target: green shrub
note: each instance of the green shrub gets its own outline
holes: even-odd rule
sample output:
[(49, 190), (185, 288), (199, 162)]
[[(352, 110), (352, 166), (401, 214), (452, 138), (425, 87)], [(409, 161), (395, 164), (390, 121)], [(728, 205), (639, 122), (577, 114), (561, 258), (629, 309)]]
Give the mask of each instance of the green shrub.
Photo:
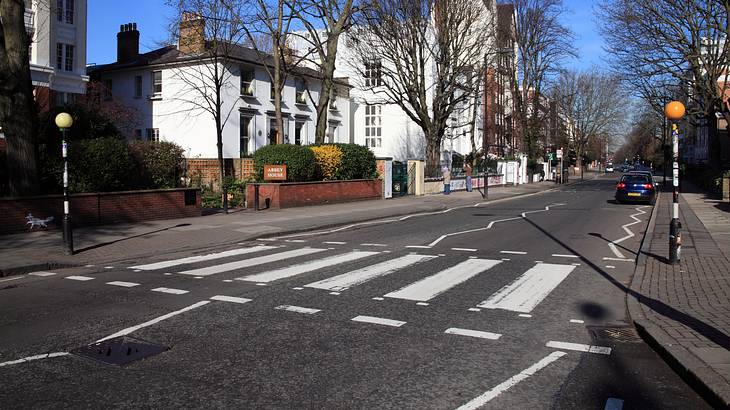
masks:
[(116, 191), (129, 189), (133, 184), (133, 178), (129, 178), (133, 173), (133, 162), (130, 156), (125, 142), (115, 138), (97, 138), (99, 139), (75, 141), (69, 144), (69, 189), (74, 192), (97, 192)]
[(338, 146), (342, 152), (341, 164), (333, 178), (339, 180), (364, 179), (377, 178), (376, 162), (374, 154), (366, 147), (356, 144), (327, 144)]
[(303, 146), (287, 144), (281, 144), (279, 145), (269, 145), (259, 148), (254, 154), (254, 168), (256, 176), (259, 181), (263, 180), (263, 169), (264, 165), (287, 165), (287, 181), (294, 182), (304, 182), (314, 180), (315, 170), (315, 156), (313, 151), (307, 147)]
[(135, 186), (144, 189), (151, 189), (174, 188), (179, 186), (179, 178), (181, 174), (181, 166), (184, 159), (183, 155), (184, 151), (180, 146), (172, 142), (140, 141), (134, 141), (129, 146), (129, 152), (134, 162), (135, 170)]

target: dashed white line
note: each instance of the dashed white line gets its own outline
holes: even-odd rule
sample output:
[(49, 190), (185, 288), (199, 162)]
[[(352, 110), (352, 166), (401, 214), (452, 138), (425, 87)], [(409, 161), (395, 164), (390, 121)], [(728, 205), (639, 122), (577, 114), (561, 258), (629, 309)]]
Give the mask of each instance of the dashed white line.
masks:
[(234, 281), (230, 279), (226, 279), (222, 281), (226, 283), (230, 283), (234, 282)]
[(329, 292), (330, 295), (334, 295), (337, 296), (342, 294), (340, 292), (332, 291), (334, 292)]
[(480, 338), (492, 340), (498, 340), (502, 335), (500, 334), (482, 331), (472, 330), (468, 329), (454, 328), (449, 328), (443, 333)]
[(85, 265), (86, 268), (94, 267), (96, 265), (90, 264)]
[(103, 341), (117, 337), (126, 335), (131, 333), (142, 328), (147, 327), (160, 322), (169, 318), (205, 305), (211, 302), (206, 300), (207, 301), (201, 301), (176, 311), (171, 312), (148, 321), (141, 324), (130, 327), (98, 340), (93, 343), (99, 343)]
[(603, 260), (607, 261), (611, 261), (630, 262), (634, 262), (634, 260), (632, 259), (623, 258), (619, 258), (603, 257)]
[(565, 352), (556, 351), (558, 352), (553, 352), (536, 363), (488, 391), (459, 407), (457, 410), (472, 410), (483, 406), (509, 389), (522, 381), (527, 379), (539, 371), (566, 354)]
[(114, 267), (112, 266), (105, 266), (104, 269), (114, 269)]
[(610, 347), (596, 346), (583, 344), (563, 342), (554, 341), (550, 341), (546, 343), (546, 347), (554, 348), (564, 350), (569, 350), (583, 352), (594, 353), (599, 354), (610, 355), (612, 350)]
[(376, 324), (394, 327), (399, 327), (405, 324), (406, 322), (395, 320), (375, 317), (369, 316), (358, 316), (351, 319), (352, 321), (366, 323)]
[(291, 289), (295, 290), (300, 291), (305, 289), (302, 287), (295, 287)]
[(429, 306), (429, 303), (423, 302), (417, 302), (416, 305), (423, 306)]
[(189, 291), (185, 290), (170, 288), (161, 287), (159, 288), (151, 289), (151, 291), (164, 293), (171, 294), (179, 295), (188, 293)]
[(130, 282), (117, 281), (113, 281), (111, 282), (107, 282), (106, 284), (108, 285), (124, 287), (130, 288), (131, 287), (139, 286), (141, 284)]
[(570, 319), (570, 323), (582, 324), (585, 322), (582, 320), (574, 319)]
[(373, 243), (362, 243), (361, 246), (381, 247), (385, 247), (389, 246), (387, 244)]
[(12, 281), (17, 280), (22, 278), (22, 276), (17, 276), (19, 277), (16, 277), (0, 280), (0, 283)]
[(579, 256), (570, 254), (552, 254), (553, 257), (571, 258), (579, 258)]
[(481, 309), (477, 308), (469, 308), (468, 311), (477, 312), (481, 312)]
[(28, 274), (28, 275), (35, 276), (44, 277), (53, 276), (57, 274), (58, 273), (43, 271), (39, 271), (41, 272), (33, 272)]
[(327, 242), (322, 242), (323, 244), (340, 245), (344, 245), (348, 242), (334, 241), (325, 241)]
[(251, 299), (236, 297), (221, 295), (217, 295), (210, 298), (212, 300), (227, 302), (242, 304), (252, 301)]
[(134, 269), (133, 272), (140, 272), (143, 270), (138, 269)]
[(382, 297), (373, 297), (372, 300), (382, 301), (385, 299)]
[(294, 243), (305, 243), (308, 241), (304, 240), (300, 240), (293, 239), (289, 240), (285, 240), (285, 242)]
[(528, 253), (524, 251), (505, 251), (503, 250), (499, 253), (506, 254), (524, 255), (525, 255)]
[(468, 248), (451, 248), (451, 250), (457, 251), (472, 252), (476, 252), (477, 250), (478, 249)]
[(609, 269), (615, 269), (615, 266), (613, 265), (606, 265), (605, 267)]
[(502, 261), (511, 261), (511, 259), (509, 258), (501, 258)]
[(281, 310), (289, 311), (293, 312), (307, 314), (313, 314), (317, 313), (321, 311), (320, 309), (315, 309), (296, 306), (288, 305), (280, 305), (274, 309)]
[(414, 245), (407, 245), (409, 246), (405, 246), (405, 248), (420, 249), (430, 249), (431, 247), (432, 246)]
[(195, 276), (194, 279), (202, 279), (205, 277), (201, 276)]
[(517, 316), (521, 317), (526, 318), (530, 318), (533, 316), (530, 314), (520, 314)]
[(273, 238), (258, 238), (257, 241), (272, 242), (278, 241), (276, 240), (278, 239)]
[(49, 358), (60, 357), (69, 355), (69, 352), (56, 352), (54, 353), (50, 353), (31, 356), (15, 360), (3, 362), (0, 363), (0, 367), (18, 364), (36, 360), (44, 359)]
[(64, 278), (66, 279), (78, 281), (87, 281), (95, 279), (93, 277), (81, 276), (71, 275), (73, 276), (68, 276)]

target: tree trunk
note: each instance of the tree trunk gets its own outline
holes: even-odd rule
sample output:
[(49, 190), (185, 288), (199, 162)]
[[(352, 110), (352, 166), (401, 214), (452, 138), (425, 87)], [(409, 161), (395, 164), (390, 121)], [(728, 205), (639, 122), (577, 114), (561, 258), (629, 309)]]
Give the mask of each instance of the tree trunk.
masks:
[(438, 176), (440, 167), (440, 141), (437, 136), (431, 135), (427, 135), (426, 138), (427, 142), (426, 153), (426, 176)]
[(29, 62), (28, 45), (30, 40), (25, 30), (24, 19), (25, 4), (23, 0), (2, 0), (0, 4), (0, 13), (3, 17), (0, 26), (0, 123), (6, 138), (7, 148), (7, 161), (10, 195), (29, 195), (37, 193), (38, 185), (35, 132), (37, 121), (37, 114), (33, 96)]
[(316, 116), (315, 143), (320, 144), (324, 143), (328, 125), (327, 121), (328, 117), (329, 93), (332, 86), (330, 81), (325, 74), (322, 84), (322, 89), (319, 96), (316, 111)]

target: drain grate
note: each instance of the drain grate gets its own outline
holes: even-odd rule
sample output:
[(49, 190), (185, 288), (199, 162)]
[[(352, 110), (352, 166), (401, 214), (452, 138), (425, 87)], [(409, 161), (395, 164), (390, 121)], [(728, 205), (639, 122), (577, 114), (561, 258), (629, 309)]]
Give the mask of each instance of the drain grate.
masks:
[(135, 361), (161, 353), (170, 349), (165, 346), (155, 344), (145, 341), (123, 336), (96, 343), (92, 344), (73, 350), (71, 353), (103, 362), (108, 364), (125, 365)]
[(641, 338), (632, 326), (587, 326), (588, 330), (596, 341), (627, 343), (638, 343), (643, 342)]

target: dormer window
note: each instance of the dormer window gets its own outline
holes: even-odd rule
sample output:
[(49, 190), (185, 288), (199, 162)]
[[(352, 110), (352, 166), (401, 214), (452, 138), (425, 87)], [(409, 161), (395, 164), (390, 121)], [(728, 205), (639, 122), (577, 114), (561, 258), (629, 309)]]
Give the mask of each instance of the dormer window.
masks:
[(253, 69), (249, 68), (241, 68), (241, 92), (240, 90), (242, 96), (252, 96), (255, 94), (254, 81), (255, 73)]

